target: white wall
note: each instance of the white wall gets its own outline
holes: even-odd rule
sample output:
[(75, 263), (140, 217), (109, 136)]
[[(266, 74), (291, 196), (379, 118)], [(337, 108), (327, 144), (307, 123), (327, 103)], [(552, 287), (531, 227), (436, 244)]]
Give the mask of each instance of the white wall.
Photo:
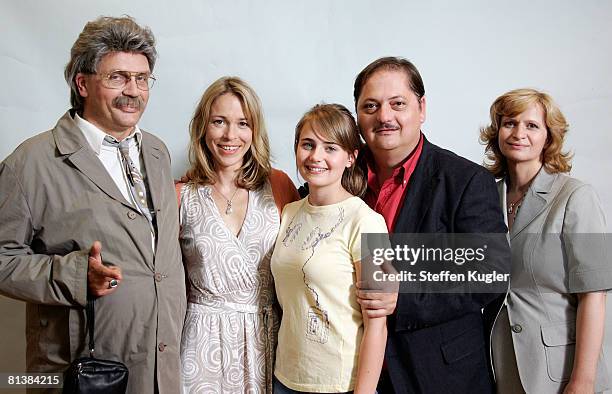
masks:
[(566, 146), (575, 152), (573, 175), (596, 185), (608, 216), (612, 222), (612, 185), (607, 179), (612, 166), (606, 151), (612, 146), (612, 127), (607, 116), (612, 106), (612, 24), (612, 1), (515, 1), (511, 2), (471, 1), (260, 1), (116, 1), (3, 1), (0, 16), (0, 125), (2, 136), (0, 159), (8, 155), (23, 139), (52, 127), (68, 106), (69, 91), (63, 79), (63, 68), (68, 60), (70, 47), (86, 22), (98, 16), (128, 14), (152, 28), (158, 40), (159, 59), (155, 71), (158, 79), (141, 124), (163, 138), (172, 152), (174, 175), (180, 175), (187, 167), (188, 122), (198, 99), (207, 85), (222, 75), (239, 75), (253, 85), (263, 101), (276, 165), (296, 177), (290, 145), (294, 126), (302, 113), (318, 101), (340, 102), (352, 109), (352, 85), (355, 75), (372, 60), (383, 55), (401, 55), (415, 62), (424, 77), (428, 99), (428, 120), (423, 128), (430, 140), (480, 163), (484, 149), (477, 143), (478, 128), (487, 122), (489, 104), (501, 93), (517, 87), (535, 87), (553, 94), (572, 125)]
[(159, 59), (154, 72), (158, 78), (141, 125), (159, 135), (172, 151), (174, 176), (184, 173), (187, 163), (188, 124), (195, 105), (206, 86), (219, 77), (228, 74), (241, 76), (255, 88), (263, 102), (276, 165), (295, 177), (291, 144), (294, 125), (308, 108), (319, 101), (340, 102), (352, 109), (352, 85), (355, 75), (369, 62), (383, 55), (400, 55), (412, 60), (423, 74), (428, 100), (428, 117), (424, 130), (431, 141), (481, 163), (484, 149), (477, 142), (479, 128), (487, 122), (489, 105), (498, 95), (517, 87), (534, 87), (549, 92), (558, 101), (572, 126), (566, 146), (575, 152), (573, 175), (594, 184), (600, 195), (608, 218), (612, 223), (612, 185), (609, 179), (612, 159), (607, 153), (612, 144), (611, 113), (612, 99), (612, 2), (600, 0), (578, 2), (574, 0), (496, 2), (488, 0), (460, 1), (358, 1), (208, 0), (158, 1), (0, 0), (0, 159), (6, 157), (22, 140), (51, 127), (69, 106), (69, 90), (63, 78), (63, 68), (69, 57), (69, 49), (86, 22), (100, 15), (130, 14), (140, 23), (150, 26), (158, 39)]

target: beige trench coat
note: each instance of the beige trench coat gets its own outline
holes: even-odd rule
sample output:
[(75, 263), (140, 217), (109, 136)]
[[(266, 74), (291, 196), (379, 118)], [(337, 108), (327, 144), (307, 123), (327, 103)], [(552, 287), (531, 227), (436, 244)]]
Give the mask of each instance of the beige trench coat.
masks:
[(141, 152), (153, 205), (156, 212), (158, 232), (156, 254), (152, 251), (150, 230), (147, 220), (136, 208), (126, 201), (76, 125), (70, 113), (66, 113), (52, 130), (40, 134), (22, 143), (0, 166), (0, 293), (26, 302), (27, 371), (57, 372), (65, 370), (71, 361), (87, 354), (85, 312), (87, 281), (86, 275), (88, 251), (95, 239), (102, 242), (102, 261), (122, 267), (123, 281), (114, 293), (96, 300), (96, 357), (121, 361), (126, 364), (130, 371), (128, 393), (153, 393), (156, 378), (160, 393), (178, 393), (180, 389), (180, 337), (186, 306), (185, 280), (178, 240), (178, 210), (170, 169), (170, 158), (166, 146), (151, 134), (143, 132)]

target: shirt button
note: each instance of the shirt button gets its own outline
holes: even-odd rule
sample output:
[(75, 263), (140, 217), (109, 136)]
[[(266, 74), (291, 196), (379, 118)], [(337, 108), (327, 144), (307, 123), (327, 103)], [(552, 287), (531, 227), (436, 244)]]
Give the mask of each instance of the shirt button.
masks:
[(131, 211), (130, 210), (127, 214), (128, 218), (132, 220), (134, 220), (137, 216), (137, 214), (135, 212)]
[(521, 325), (520, 324), (516, 324), (511, 327), (511, 328), (514, 333), (521, 333), (523, 329)]
[(156, 272), (154, 276), (155, 280), (155, 281), (160, 282), (162, 281), (163, 277), (162, 273)]
[(166, 349), (165, 348), (167, 345), (162, 342), (160, 342), (158, 346), (158, 350), (161, 352), (162, 352)]

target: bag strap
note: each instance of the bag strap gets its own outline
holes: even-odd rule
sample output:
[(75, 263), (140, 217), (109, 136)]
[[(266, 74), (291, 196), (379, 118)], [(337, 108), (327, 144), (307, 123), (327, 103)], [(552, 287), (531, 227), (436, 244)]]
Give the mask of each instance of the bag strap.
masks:
[(95, 300), (92, 296), (88, 296), (87, 301), (86, 310), (88, 330), (89, 342), (90, 357), (94, 357), (95, 346), (94, 339), (95, 314)]

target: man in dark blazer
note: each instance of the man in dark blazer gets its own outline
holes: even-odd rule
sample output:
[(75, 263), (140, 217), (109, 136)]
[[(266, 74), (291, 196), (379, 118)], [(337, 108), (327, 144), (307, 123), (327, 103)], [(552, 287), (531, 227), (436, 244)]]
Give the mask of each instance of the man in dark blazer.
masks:
[[(494, 179), (484, 168), (429, 142), (420, 130), (426, 116), (426, 98), (421, 76), (413, 64), (402, 58), (388, 57), (376, 60), (359, 73), (354, 84), (354, 96), (359, 127), (367, 145), (365, 156), (368, 172), (368, 189), (365, 199), (370, 206), (385, 217), (390, 233), (506, 233)], [(394, 313), (389, 318), (389, 333), (385, 358), (386, 363), (379, 388), (380, 393), (489, 393), (493, 391), (487, 343), (488, 333), (482, 311), (500, 294), (485, 293), (461, 294), (405, 293), (400, 291)], [(379, 308), (379, 313), (389, 313), (395, 296), (359, 292), (361, 304), (369, 308)]]

